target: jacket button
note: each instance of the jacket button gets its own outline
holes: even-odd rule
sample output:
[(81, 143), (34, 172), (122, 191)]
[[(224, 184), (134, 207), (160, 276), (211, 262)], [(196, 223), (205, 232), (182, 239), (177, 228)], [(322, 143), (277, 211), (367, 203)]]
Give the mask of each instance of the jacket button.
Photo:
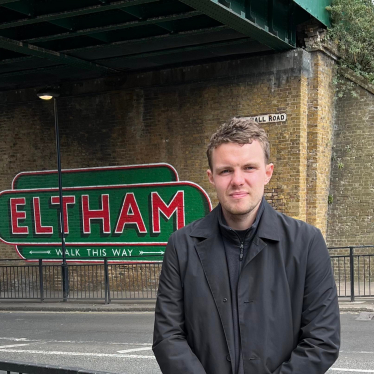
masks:
[(226, 357), (227, 361), (231, 362), (231, 359), (229, 353)]
[(229, 299), (225, 298), (224, 297), (223, 302), (227, 302), (228, 300)]

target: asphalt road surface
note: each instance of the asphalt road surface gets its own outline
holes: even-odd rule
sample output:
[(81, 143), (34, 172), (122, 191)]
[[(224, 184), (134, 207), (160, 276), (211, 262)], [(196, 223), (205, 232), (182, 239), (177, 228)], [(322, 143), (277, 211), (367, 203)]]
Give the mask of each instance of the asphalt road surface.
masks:
[[(0, 312), (0, 360), (19, 361), (68, 367), (76, 367), (114, 373), (137, 374), (161, 374), (151, 350), (153, 323), (153, 313), (56, 313), (34, 312)], [(333, 374), (366, 373), (374, 373), (374, 320), (357, 320), (358, 314), (342, 314), (342, 345), (339, 359), (328, 373)]]

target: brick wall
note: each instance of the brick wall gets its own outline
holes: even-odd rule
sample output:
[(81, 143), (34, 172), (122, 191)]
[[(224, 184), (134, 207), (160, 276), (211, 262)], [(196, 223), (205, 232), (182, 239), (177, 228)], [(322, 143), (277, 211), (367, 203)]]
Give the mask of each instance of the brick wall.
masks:
[(334, 74), (334, 60), (325, 54), (319, 51), (311, 52), (312, 58), (313, 76), (309, 81), (308, 116), (308, 135), (307, 185), (307, 196), (306, 200), (307, 210), (307, 221), (312, 224), (320, 228), (325, 235), (327, 226), (327, 206), (330, 178), (330, 166), (332, 143), (332, 139), (334, 99), (333, 74)]
[(374, 154), (373, 150), (374, 138), (374, 89), (368, 85), (367, 89), (357, 85), (356, 89), (358, 96), (354, 97), (349, 93), (345, 94), (342, 98), (338, 98), (336, 104), (336, 116), (334, 130), (333, 152), (331, 164), (330, 201), (328, 212), (328, 222), (327, 241), (330, 246), (365, 245), (374, 245), (374, 226), (373, 222), (374, 210)]
[[(211, 134), (224, 121), (233, 116), (248, 116), (273, 113), (287, 113), (287, 122), (264, 124), (271, 143), (271, 160), (275, 165), (274, 177), (266, 190), (267, 198), (275, 208), (291, 216), (309, 221), (326, 231), (325, 214), (327, 207), (327, 187), (330, 152), (328, 148), (331, 135), (331, 61), (319, 52), (308, 53), (302, 49), (278, 54), (135, 74), (120, 78), (116, 77), (62, 85), (62, 94), (58, 101), (61, 140), (62, 168), (73, 168), (165, 162), (172, 164), (177, 169), (180, 179), (196, 182), (209, 192), (214, 206), (218, 202), (206, 176), (207, 163), (205, 153), (205, 148)], [(56, 169), (52, 103), (42, 101), (36, 98), (36, 89), (0, 93), (0, 131), (3, 141), (0, 147), (0, 190), (9, 189), (13, 178), (19, 171)], [(15, 252), (12, 247), (0, 244), (0, 258), (15, 257)]]

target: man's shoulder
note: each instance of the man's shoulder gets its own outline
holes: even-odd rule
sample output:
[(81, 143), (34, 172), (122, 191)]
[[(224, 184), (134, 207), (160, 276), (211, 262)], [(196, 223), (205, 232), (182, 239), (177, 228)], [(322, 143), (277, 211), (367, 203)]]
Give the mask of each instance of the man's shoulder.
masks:
[(193, 236), (196, 237), (201, 237), (199, 238), (210, 236), (213, 230), (213, 226), (218, 222), (217, 220), (218, 206), (215, 208), (205, 216), (192, 222), (188, 224), (182, 228), (172, 233), (171, 238), (180, 238)]
[(269, 208), (272, 212), (272, 217), (276, 223), (277, 227), (281, 232), (286, 233), (290, 235), (297, 235), (295, 236), (304, 235), (302, 236), (308, 235), (313, 236), (320, 232), (320, 230), (314, 226), (302, 220), (288, 216), (287, 214), (280, 212), (276, 210), (268, 204)]
[(178, 237), (189, 235), (194, 231), (194, 230), (205, 217), (198, 219), (177, 230), (172, 233), (171, 236)]

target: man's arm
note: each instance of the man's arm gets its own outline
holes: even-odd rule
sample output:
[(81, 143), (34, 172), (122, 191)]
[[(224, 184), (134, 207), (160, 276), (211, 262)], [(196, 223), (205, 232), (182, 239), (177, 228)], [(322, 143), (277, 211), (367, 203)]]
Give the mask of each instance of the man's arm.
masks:
[(153, 350), (159, 365), (163, 374), (206, 374), (205, 370), (196, 356), (192, 351), (186, 340), (185, 328), (183, 291), (177, 255), (173, 242), (173, 238), (171, 237), (166, 248), (159, 284), (155, 315), (155, 321), (153, 343)]
[(326, 372), (336, 360), (338, 356), (340, 344), (340, 318), (336, 287), (332, 272), (330, 259), (326, 245), (321, 233), (318, 229), (309, 247), (307, 268), (304, 291), (303, 308), (301, 324), (302, 323), (298, 345), (293, 351), (289, 360), (276, 369), (273, 374), (322, 374)]

